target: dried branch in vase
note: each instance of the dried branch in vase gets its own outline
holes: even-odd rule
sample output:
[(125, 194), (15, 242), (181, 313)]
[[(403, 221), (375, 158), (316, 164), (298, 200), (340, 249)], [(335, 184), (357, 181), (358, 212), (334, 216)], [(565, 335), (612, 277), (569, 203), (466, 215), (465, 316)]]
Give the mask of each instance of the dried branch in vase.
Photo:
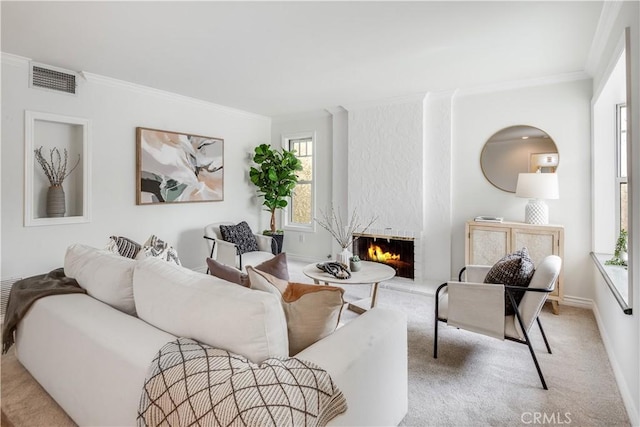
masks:
[(321, 211), (322, 220), (315, 218), (313, 219), (323, 228), (328, 231), (343, 249), (348, 247), (351, 243), (356, 241), (359, 237), (353, 237), (354, 232), (365, 233), (377, 219), (377, 217), (373, 217), (363, 228), (362, 224), (364, 223), (359, 216), (356, 210), (354, 209), (350, 219), (348, 217), (346, 223), (342, 218), (339, 208), (337, 214), (335, 209), (332, 206), (330, 213)]
[(48, 161), (42, 153), (43, 146), (34, 150), (36, 160), (42, 168), (47, 178), (52, 186), (60, 186), (68, 175), (69, 176), (78, 165), (80, 161), (80, 154), (78, 154), (78, 159), (75, 165), (67, 172), (68, 162), (68, 153), (66, 149), (63, 149), (64, 159), (62, 159), (62, 156), (57, 146), (50, 150)]

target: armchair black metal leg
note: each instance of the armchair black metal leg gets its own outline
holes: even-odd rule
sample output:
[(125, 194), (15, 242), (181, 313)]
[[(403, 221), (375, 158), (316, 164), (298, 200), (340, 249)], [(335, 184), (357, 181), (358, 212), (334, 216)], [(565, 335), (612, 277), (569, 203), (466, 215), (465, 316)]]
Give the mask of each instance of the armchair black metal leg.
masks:
[(536, 319), (543, 338), (545, 344), (549, 354), (552, 354), (547, 338), (540, 321), (539, 317), (536, 318)]
[(442, 289), (448, 284), (444, 283), (439, 286), (436, 292), (435, 297), (435, 304), (434, 327), (434, 353), (433, 357), (437, 359), (437, 353), (438, 333), (439, 311), (439, 294)]
[(543, 387), (546, 391), (548, 388), (533, 348), (530, 341), (529, 337), (519, 312), (517, 308), (518, 306), (513, 295), (512, 294), (509, 289), (505, 289), (511, 301), (512, 305), (515, 309), (515, 314), (525, 338), (525, 342), (528, 347), (535, 365), (537, 371)]
[[(211, 238), (207, 236), (203, 236), (205, 239), (212, 240), (212, 247), (210, 253), (209, 258), (213, 258), (214, 251), (215, 247), (215, 239)], [(209, 274), (209, 269), (207, 266), (206, 274)]]

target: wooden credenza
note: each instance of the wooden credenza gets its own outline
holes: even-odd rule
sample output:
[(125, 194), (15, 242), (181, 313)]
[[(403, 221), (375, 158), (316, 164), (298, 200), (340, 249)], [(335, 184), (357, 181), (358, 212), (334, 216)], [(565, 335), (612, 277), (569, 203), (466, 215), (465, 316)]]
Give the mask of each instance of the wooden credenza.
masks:
[[(525, 247), (536, 266), (548, 255), (556, 255), (564, 259), (564, 227), (557, 225), (537, 225), (515, 222), (477, 222), (472, 220), (466, 222), (465, 231), (465, 265), (492, 265), (505, 255)], [(558, 304), (563, 301), (563, 267), (558, 278), (555, 289), (547, 298), (551, 301), (554, 314), (559, 314)]]

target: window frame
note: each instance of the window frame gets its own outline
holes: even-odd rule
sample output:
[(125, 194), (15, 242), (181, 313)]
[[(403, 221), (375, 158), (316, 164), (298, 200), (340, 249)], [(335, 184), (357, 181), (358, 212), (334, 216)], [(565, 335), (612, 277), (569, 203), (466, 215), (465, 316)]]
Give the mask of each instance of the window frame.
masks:
[[(616, 169), (615, 186), (616, 232), (615, 237), (619, 236), (621, 229), (621, 194), (620, 189), (622, 184), (627, 184), (627, 195), (628, 193), (628, 176), (622, 176), (622, 155), (623, 155), (621, 122), (623, 117), (622, 112), (624, 108), (624, 118), (627, 119), (627, 111), (626, 103), (620, 103), (615, 106), (616, 110), (615, 131), (615, 151)], [(625, 144), (624, 151), (626, 156), (628, 151), (627, 147), (628, 141), (626, 128), (625, 130)], [(628, 164), (626, 164), (624, 169), (628, 169)], [(626, 221), (629, 221), (628, 216)]]
[(287, 150), (291, 150), (290, 145), (292, 140), (310, 139), (312, 144), (312, 174), (311, 181), (299, 181), (299, 183), (305, 183), (309, 182), (311, 185), (311, 222), (307, 224), (291, 223), (291, 210), (293, 206), (294, 195), (291, 196), (287, 207), (283, 210), (283, 229), (291, 231), (312, 232), (316, 232), (316, 223), (314, 219), (316, 216), (316, 168), (317, 148), (316, 131), (304, 131), (302, 132), (282, 134), (282, 147)]

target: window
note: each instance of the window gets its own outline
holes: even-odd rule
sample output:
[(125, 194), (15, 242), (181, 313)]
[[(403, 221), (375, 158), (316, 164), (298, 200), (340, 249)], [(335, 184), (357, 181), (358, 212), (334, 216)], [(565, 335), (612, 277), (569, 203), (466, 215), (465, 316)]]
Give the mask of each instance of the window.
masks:
[(627, 184), (627, 109), (625, 104), (618, 104), (616, 107), (616, 159), (617, 169), (615, 194), (616, 192), (616, 237), (623, 230), (627, 230), (628, 211)]
[(296, 156), (301, 162), (303, 168), (298, 174), (298, 182), (285, 213), (285, 227), (291, 229), (306, 229), (310, 231), (314, 230), (314, 202), (315, 198), (314, 177), (314, 145), (315, 135), (311, 132), (296, 134), (283, 137), (283, 144), (289, 151), (294, 151)]

